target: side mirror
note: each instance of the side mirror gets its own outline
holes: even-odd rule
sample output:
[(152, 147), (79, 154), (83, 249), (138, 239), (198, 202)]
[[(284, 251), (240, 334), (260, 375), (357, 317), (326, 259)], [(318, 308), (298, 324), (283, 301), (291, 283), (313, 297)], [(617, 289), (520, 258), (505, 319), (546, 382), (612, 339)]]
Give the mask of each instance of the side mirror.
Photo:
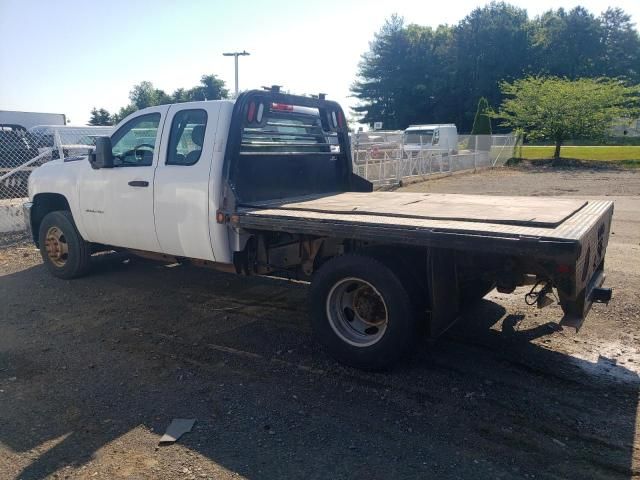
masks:
[(95, 143), (95, 148), (92, 153), (89, 154), (89, 161), (93, 169), (110, 168), (114, 168), (114, 162), (112, 152), (112, 147), (110, 137), (97, 137)]

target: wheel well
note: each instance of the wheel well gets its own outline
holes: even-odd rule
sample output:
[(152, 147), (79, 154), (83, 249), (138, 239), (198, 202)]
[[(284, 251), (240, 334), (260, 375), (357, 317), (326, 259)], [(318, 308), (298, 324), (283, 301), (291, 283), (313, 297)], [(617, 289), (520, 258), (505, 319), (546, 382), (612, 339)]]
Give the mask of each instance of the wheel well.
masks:
[(31, 215), (31, 226), (34, 243), (39, 246), (39, 229), (43, 218), (49, 213), (55, 211), (70, 211), (70, 207), (67, 200), (63, 195), (55, 193), (40, 193), (34, 197)]
[(404, 247), (402, 248), (392, 245), (370, 245), (358, 250), (359, 253), (371, 256), (382, 263), (397, 274), (407, 290), (414, 299), (422, 299), (420, 308), (426, 308), (429, 296), (429, 287), (427, 279), (427, 249), (423, 248)]

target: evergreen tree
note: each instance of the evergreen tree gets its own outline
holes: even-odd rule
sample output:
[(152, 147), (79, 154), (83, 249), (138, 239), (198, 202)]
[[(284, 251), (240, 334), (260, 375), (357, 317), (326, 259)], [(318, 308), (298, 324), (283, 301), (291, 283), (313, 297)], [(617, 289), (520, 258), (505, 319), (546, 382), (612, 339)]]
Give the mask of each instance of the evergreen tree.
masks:
[(371, 124), (375, 121), (383, 121), (386, 128), (404, 128), (411, 123), (437, 123), (454, 122), (462, 132), (471, 130), (477, 99), (484, 96), (490, 105), (499, 105), (505, 97), (499, 88), (500, 82), (509, 82), (532, 75), (578, 78), (621, 77), (640, 83), (640, 38), (628, 15), (620, 9), (609, 8), (598, 17), (582, 7), (550, 10), (533, 19), (528, 18), (526, 10), (501, 2), (492, 2), (474, 10), (454, 26), (442, 25), (436, 28), (417, 25), (406, 25), (401, 17), (391, 16), (375, 36), (359, 65), (358, 75), (351, 92), (360, 101), (354, 112), (360, 115), (359, 122)]
[(90, 113), (90, 119), (87, 125), (96, 126), (108, 126), (113, 125), (113, 120), (110, 114), (107, 110), (103, 108), (97, 109), (94, 107)]
[(491, 135), (492, 131), (491, 124), (491, 120), (489, 114), (490, 110), (486, 97), (481, 97), (479, 101), (476, 113), (474, 119), (471, 135)]
[(472, 146), (474, 150), (489, 151), (491, 146), (491, 138), (490, 136), (492, 132), (489, 106), (486, 97), (481, 97), (478, 104), (471, 133), (472, 137), (470, 143), (470, 149)]

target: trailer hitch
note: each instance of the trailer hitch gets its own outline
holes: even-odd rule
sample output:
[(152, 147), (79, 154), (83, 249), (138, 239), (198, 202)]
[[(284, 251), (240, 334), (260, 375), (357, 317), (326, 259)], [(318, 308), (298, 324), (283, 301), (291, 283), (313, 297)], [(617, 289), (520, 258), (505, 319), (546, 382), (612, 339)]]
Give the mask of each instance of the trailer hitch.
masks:
[[(553, 303), (553, 299), (548, 296), (548, 294), (553, 294), (553, 288), (552, 283), (544, 280), (539, 280), (541, 281), (536, 282), (530, 291), (525, 296), (525, 302), (528, 305), (532, 305), (536, 304), (538, 309), (541, 309)], [(541, 284), (543, 286), (538, 289)]]
[(592, 290), (591, 295), (591, 301), (595, 303), (603, 303), (608, 304), (612, 297), (612, 288), (597, 287)]

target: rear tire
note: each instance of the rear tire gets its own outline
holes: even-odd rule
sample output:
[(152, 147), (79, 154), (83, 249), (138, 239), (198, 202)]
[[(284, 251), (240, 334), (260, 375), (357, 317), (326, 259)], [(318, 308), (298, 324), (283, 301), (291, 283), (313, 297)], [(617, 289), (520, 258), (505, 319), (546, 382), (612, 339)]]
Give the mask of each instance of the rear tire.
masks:
[(407, 291), (395, 272), (374, 258), (349, 254), (330, 259), (317, 271), (312, 279), (310, 293), (311, 322), (315, 336), (334, 358), (347, 365), (366, 370), (379, 370), (388, 368), (402, 358), (413, 352), (419, 338), (419, 320)]
[(41, 255), (45, 266), (53, 276), (63, 279), (72, 279), (86, 274), (90, 267), (91, 245), (84, 240), (78, 231), (70, 211), (53, 211), (44, 216), (39, 228), (39, 243)]

